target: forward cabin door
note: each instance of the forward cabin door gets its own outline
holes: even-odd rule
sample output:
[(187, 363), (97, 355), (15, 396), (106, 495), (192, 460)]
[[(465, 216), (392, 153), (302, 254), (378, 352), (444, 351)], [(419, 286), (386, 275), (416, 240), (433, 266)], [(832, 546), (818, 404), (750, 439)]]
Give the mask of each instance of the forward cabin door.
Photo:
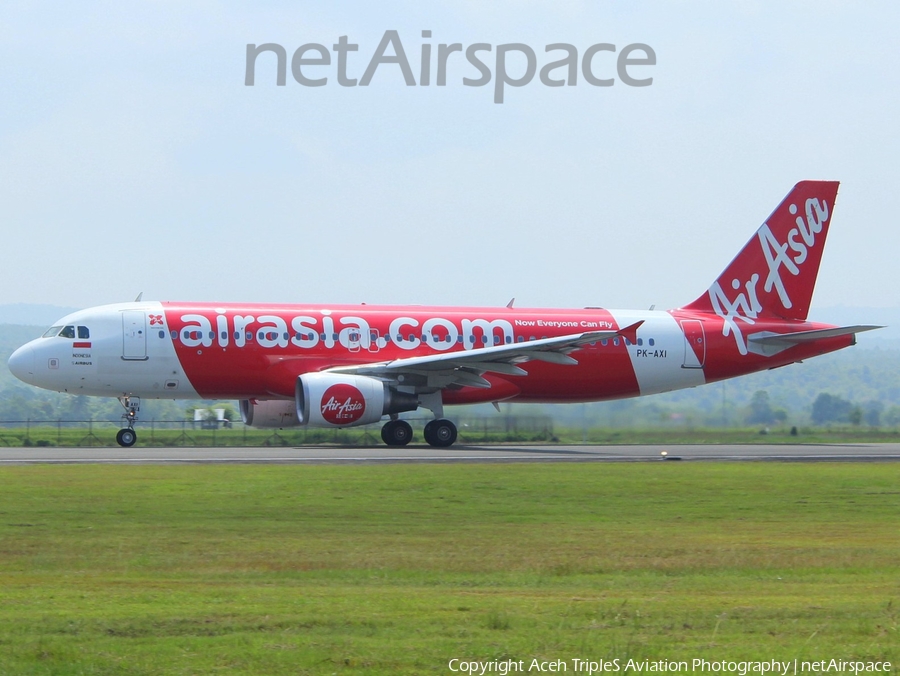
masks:
[(143, 311), (127, 310), (122, 312), (123, 332), (123, 345), (122, 360), (147, 360), (146, 315)]
[(705, 335), (703, 325), (700, 320), (682, 320), (681, 325), (684, 335), (684, 353), (683, 368), (701, 368), (705, 365), (706, 349)]

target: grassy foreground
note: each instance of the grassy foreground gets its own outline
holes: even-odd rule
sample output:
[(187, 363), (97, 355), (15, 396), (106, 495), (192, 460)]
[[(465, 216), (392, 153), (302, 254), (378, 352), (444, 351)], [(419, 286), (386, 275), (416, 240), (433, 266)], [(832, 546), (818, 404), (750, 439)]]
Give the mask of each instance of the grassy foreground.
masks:
[(0, 674), (446, 674), (449, 660), (561, 660), (586, 659), (887, 659), (900, 664), (900, 464), (630, 463), (632, 464), (315, 466), (37, 466), (0, 468)]

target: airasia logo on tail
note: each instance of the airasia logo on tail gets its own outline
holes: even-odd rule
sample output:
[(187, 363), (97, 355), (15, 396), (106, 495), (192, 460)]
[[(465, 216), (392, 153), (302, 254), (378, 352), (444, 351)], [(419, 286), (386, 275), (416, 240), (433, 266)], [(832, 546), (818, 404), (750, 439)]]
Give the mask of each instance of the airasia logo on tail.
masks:
[(353, 423), (362, 418), (365, 412), (365, 400), (359, 389), (350, 384), (335, 384), (326, 390), (321, 399), (321, 414), (324, 420), (335, 425), (344, 425)]

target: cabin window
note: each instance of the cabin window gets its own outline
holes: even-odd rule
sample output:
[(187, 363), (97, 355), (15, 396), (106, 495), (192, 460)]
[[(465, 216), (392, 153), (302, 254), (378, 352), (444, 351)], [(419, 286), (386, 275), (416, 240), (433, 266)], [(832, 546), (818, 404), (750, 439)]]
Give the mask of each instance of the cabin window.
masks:
[(648, 340), (649, 346), (654, 346), (655, 344), (655, 340), (652, 338), (651, 338)]

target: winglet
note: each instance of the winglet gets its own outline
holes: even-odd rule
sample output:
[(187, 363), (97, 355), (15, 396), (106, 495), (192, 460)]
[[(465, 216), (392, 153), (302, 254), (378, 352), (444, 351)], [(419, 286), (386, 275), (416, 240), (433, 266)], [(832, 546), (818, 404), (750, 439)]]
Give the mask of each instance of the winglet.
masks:
[(621, 329), (617, 333), (617, 335), (624, 337), (633, 344), (637, 344), (637, 339), (636, 334), (637, 330), (645, 321), (641, 320)]

